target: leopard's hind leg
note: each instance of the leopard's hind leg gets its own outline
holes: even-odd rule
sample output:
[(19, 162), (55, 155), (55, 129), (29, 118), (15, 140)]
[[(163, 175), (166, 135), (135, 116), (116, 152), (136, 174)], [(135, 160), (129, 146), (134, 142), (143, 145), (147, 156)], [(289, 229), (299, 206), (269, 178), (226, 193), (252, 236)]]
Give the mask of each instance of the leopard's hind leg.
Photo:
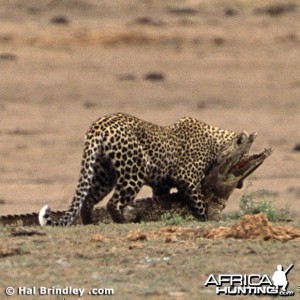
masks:
[(116, 181), (116, 175), (111, 163), (108, 159), (103, 161), (100, 158), (98, 163), (96, 159), (95, 175), (92, 179), (92, 183), (89, 192), (82, 205), (80, 213), (82, 224), (86, 225), (87, 224), (93, 224), (93, 207), (105, 197), (108, 193), (112, 191)]
[(114, 161), (115, 171), (116, 169), (117, 178), (115, 187), (114, 192), (110, 200), (108, 201), (107, 208), (111, 216), (114, 221), (119, 223), (130, 222), (134, 221), (132, 215), (128, 218), (124, 217), (124, 209), (130, 208), (130, 204), (135, 198), (138, 193), (144, 184), (147, 172), (147, 160), (143, 150), (134, 136), (131, 137), (132, 150), (125, 147), (120, 149), (120, 153), (119, 158), (116, 157)]

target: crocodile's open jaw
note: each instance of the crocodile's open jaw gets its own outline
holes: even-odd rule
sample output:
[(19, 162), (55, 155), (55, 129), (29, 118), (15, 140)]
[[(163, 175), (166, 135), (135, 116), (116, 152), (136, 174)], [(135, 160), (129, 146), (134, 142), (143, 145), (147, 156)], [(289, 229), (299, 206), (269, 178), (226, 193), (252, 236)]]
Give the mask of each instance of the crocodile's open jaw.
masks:
[(273, 150), (271, 149), (265, 149), (264, 151), (258, 154), (253, 154), (248, 156), (244, 158), (242, 157), (240, 161), (233, 165), (229, 171), (230, 172), (236, 176), (240, 176), (245, 174), (246, 173), (250, 172), (247, 176), (255, 170), (264, 160), (267, 157), (271, 154)]
[(241, 160), (234, 164), (230, 169), (228, 173), (233, 174), (236, 178), (240, 178), (238, 183), (237, 188), (241, 188), (243, 180), (256, 170), (263, 162), (267, 157), (271, 155), (273, 149), (266, 149), (262, 152), (257, 154), (252, 154), (248, 156), (244, 157), (241, 158)]
[(257, 136), (256, 133), (247, 134), (246, 132), (242, 132), (238, 137), (242, 137), (241, 141), (235, 149), (225, 154), (216, 161), (214, 162), (202, 183), (204, 193), (207, 199), (212, 202), (218, 202), (222, 199), (228, 199), (235, 188), (241, 188), (243, 185), (243, 180), (256, 170), (272, 152), (272, 149), (268, 149), (256, 154), (249, 154), (250, 149)]
[(232, 175), (238, 179), (243, 179), (248, 176), (261, 165), (266, 158), (272, 153), (273, 149), (266, 149), (260, 153), (254, 154), (249, 154), (250, 149), (257, 136), (256, 132), (251, 133), (250, 136), (247, 132), (243, 132), (238, 135), (242, 141), (236, 149), (223, 158), (223, 165), (227, 168), (220, 168), (221, 174), (222, 172), (224, 177)]

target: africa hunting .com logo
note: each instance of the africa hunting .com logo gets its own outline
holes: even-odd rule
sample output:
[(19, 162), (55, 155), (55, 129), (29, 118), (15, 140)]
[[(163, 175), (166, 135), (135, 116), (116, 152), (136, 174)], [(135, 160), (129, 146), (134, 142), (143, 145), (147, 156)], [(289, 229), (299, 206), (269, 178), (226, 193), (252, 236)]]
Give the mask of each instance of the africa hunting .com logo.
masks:
[(291, 264), (285, 271), (282, 266), (278, 265), (276, 270), (271, 278), (266, 274), (220, 274), (218, 275), (210, 274), (206, 281), (204, 285), (206, 287), (211, 286), (215, 286), (217, 296), (222, 294), (227, 295), (270, 295), (291, 296), (295, 295), (294, 291), (287, 290), (289, 283), (287, 276), (289, 272), (293, 269), (294, 265), (295, 264)]

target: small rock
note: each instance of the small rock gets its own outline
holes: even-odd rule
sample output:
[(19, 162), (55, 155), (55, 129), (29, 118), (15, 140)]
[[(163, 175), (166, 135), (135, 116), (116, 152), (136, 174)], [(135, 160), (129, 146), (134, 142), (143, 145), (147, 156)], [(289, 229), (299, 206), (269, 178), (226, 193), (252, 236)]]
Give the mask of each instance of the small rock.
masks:
[(63, 25), (68, 25), (70, 22), (68, 18), (65, 16), (61, 15), (59, 16), (53, 16), (55, 17), (51, 18), (50, 23), (54, 24)]
[(133, 23), (136, 24), (142, 25), (155, 26), (163, 26), (166, 24), (162, 21), (160, 21), (152, 19), (151, 17), (146, 16), (144, 17), (139, 17), (135, 19)]
[(191, 42), (192, 42), (193, 45), (200, 45), (202, 42), (202, 38), (200, 37), (196, 37), (194, 38), (193, 38)]
[(225, 8), (224, 12), (225, 16), (236, 16), (238, 14), (237, 10), (233, 9), (235, 8), (227, 7), (229, 8)]
[(298, 143), (294, 146), (293, 150), (299, 152), (300, 152), (300, 143)]
[(256, 9), (254, 12), (260, 14), (267, 14), (274, 17), (275, 16), (279, 16), (283, 14), (288, 12), (292, 12), (296, 10), (296, 8), (297, 8), (295, 4), (289, 4), (279, 3), (277, 4), (272, 4), (268, 6), (261, 8)]
[(6, 60), (13, 61), (17, 60), (18, 56), (17, 58), (17, 55), (9, 53), (1, 53), (0, 56), (0, 60)]
[(144, 77), (143, 76), (144, 80), (157, 81), (161, 81), (165, 79), (165, 75), (163, 73), (157, 72), (149, 72), (151, 73), (147, 73)]
[(136, 80), (136, 76), (133, 74), (127, 73), (129, 74), (121, 74), (117, 76), (118, 80), (123, 81), (132, 81)]
[(13, 35), (4, 33), (5, 34), (0, 34), (0, 43), (9, 43), (13, 41), (14, 39)]
[(258, 252), (252, 247), (248, 246), (247, 249), (248, 250), (247, 253), (250, 254), (258, 255)]
[(96, 106), (96, 103), (95, 103), (91, 101), (85, 101), (83, 104), (84, 107), (88, 109), (93, 108)]
[(222, 37), (215, 37), (214, 39), (213, 37), (213, 41), (212, 39), (214, 45), (216, 46), (220, 46), (224, 44), (225, 43), (225, 39)]
[(27, 10), (28, 14), (33, 15), (38, 15), (36, 14), (40, 13), (41, 10), (39, 8), (35, 7), (29, 7)]
[(59, 259), (55, 262), (62, 267), (65, 267), (66, 268), (70, 266), (70, 263), (66, 260), (68, 259), (62, 258)]
[(198, 10), (195, 9), (190, 7), (174, 7), (169, 9), (169, 13), (170, 13), (178, 15), (190, 15), (198, 13)]

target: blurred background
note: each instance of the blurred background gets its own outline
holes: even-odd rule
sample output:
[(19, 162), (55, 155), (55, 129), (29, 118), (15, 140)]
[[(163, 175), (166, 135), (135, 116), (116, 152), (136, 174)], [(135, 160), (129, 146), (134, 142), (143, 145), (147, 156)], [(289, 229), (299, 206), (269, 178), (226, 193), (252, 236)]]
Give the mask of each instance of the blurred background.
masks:
[[(300, 214), (300, 129), (300, 1), (198, 0), (185, 1), (131, 0), (100, 1), (92, 0), (44, 0), (8, 1), (0, 0), (0, 205), (1, 215), (37, 211), (45, 204), (49, 204), (53, 210), (68, 208), (75, 190), (79, 174), (84, 134), (92, 122), (101, 116), (115, 112), (125, 112), (158, 124), (167, 125), (184, 116), (191, 116), (210, 124), (237, 131), (259, 132), (252, 151), (260, 151), (267, 147), (274, 147), (274, 152), (246, 183), (247, 190), (236, 190), (229, 201), (227, 211), (238, 209), (240, 199), (243, 193), (252, 193), (256, 197), (266, 197), (273, 199), (279, 207), (284, 207), (288, 202), (294, 215)], [(149, 195), (149, 190), (145, 187), (140, 196)]]

